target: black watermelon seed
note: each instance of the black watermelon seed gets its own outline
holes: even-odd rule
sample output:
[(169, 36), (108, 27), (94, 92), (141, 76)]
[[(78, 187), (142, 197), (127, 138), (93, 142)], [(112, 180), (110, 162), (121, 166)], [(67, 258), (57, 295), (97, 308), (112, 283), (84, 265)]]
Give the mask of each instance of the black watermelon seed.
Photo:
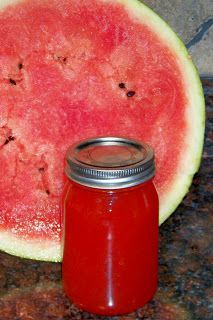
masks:
[(18, 67), (20, 70), (23, 68), (23, 64), (21, 63), (20, 64), (19, 62)]
[(124, 89), (125, 87), (125, 83), (119, 83), (119, 88)]
[(127, 97), (133, 97), (134, 96), (136, 92), (134, 91), (128, 91), (127, 93)]
[(47, 188), (46, 192), (49, 196), (50, 192)]

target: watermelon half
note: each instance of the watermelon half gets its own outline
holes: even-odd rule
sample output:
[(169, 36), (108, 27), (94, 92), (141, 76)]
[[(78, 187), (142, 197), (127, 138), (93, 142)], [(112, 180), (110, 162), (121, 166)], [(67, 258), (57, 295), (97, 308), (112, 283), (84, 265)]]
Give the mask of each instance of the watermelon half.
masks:
[(163, 20), (147, 7), (136, 0), (29, 0), (23, 1), (1, 0), (0, 5), (0, 151), (0, 249), (12, 254), (35, 259), (57, 261), (61, 261), (61, 233), (60, 200), (65, 179), (63, 172), (65, 152), (69, 145), (83, 138), (102, 135), (114, 135), (127, 136), (145, 141), (155, 149), (157, 170), (155, 181), (160, 196), (160, 224), (164, 221), (177, 207), (188, 190), (194, 174), (198, 169), (201, 157), (204, 133), (204, 100), (199, 77), (189, 55), (181, 41)]

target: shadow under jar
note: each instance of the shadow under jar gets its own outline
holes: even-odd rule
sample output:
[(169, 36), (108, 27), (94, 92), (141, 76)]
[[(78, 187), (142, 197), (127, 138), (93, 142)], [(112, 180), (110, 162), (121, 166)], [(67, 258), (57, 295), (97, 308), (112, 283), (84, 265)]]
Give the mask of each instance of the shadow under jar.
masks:
[(117, 315), (131, 312), (141, 307), (152, 298), (157, 288), (158, 260), (158, 196), (153, 182), (154, 172), (154, 157), (152, 149), (147, 145), (131, 139), (113, 137), (102, 137), (82, 141), (70, 147), (66, 157), (67, 165), (65, 170), (68, 180), (64, 192), (63, 202), (64, 216), (64, 249), (62, 269), (63, 285), (66, 293), (73, 303), (84, 310), (103, 315)]

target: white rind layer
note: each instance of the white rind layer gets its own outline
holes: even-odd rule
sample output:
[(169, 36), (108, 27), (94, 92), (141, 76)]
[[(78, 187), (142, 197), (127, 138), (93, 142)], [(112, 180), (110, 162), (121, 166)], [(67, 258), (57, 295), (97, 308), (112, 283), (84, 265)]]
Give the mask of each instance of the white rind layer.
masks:
[[(131, 18), (148, 26), (174, 53), (182, 73), (186, 88), (186, 92), (188, 99), (188, 104), (185, 115), (188, 126), (188, 130), (183, 143), (185, 146), (179, 166), (167, 193), (160, 199), (160, 224), (164, 222), (178, 206), (189, 189), (193, 176), (199, 168), (203, 147), (205, 123), (205, 106), (201, 83), (196, 69), (192, 62), (190, 57), (183, 43), (164, 20), (163, 20), (149, 8), (137, 0), (98, 0), (108, 3), (120, 3), (128, 12)], [(37, 242), (33, 241), (27, 241), (16, 238), (10, 233), (0, 232), (0, 243), (1, 249), (9, 253), (23, 257), (41, 260), (59, 261), (61, 258), (61, 253), (60, 245), (54, 241), (50, 242), (46, 241)], [(0, 9), (17, 2), (21, 2), (21, 0), (0, 0)]]
[(46, 261), (60, 262), (61, 260), (63, 250), (60, 242), (53, 241), (41, 239), (42, 240), (32, 240), (19, 238), (15, 236), (10, 232), (0, 231), (0, 244), (1, 250), (13, 255), (20, 256), (20, 257)]
[(11, 4), (15, 4), (17, 2), (22, 2), (19, 0), (0, 0), (0, 9), (2, 9)]

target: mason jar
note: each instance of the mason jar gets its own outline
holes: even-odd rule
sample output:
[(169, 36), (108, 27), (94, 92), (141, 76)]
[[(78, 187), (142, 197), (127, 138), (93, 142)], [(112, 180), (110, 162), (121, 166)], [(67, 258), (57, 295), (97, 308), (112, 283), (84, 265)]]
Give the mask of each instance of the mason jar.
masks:
[(71, 146), (66, 155), (66, 167), (65, 172), (68, 177), (63, 199), (64, 219), (64, 250), (62, 268), (63, 284), (65, 292), (72, 302), (82, 309), (91, 312), (102, 315), (117, 315), (131, 312), (143, 306), (152, 298), (157, 288), (158, 272), (158, 196), (153, 181), (155, 171), (153, 150), (146, 144), (132, 139), (116, 137), (99, 137), (79, 142)]

